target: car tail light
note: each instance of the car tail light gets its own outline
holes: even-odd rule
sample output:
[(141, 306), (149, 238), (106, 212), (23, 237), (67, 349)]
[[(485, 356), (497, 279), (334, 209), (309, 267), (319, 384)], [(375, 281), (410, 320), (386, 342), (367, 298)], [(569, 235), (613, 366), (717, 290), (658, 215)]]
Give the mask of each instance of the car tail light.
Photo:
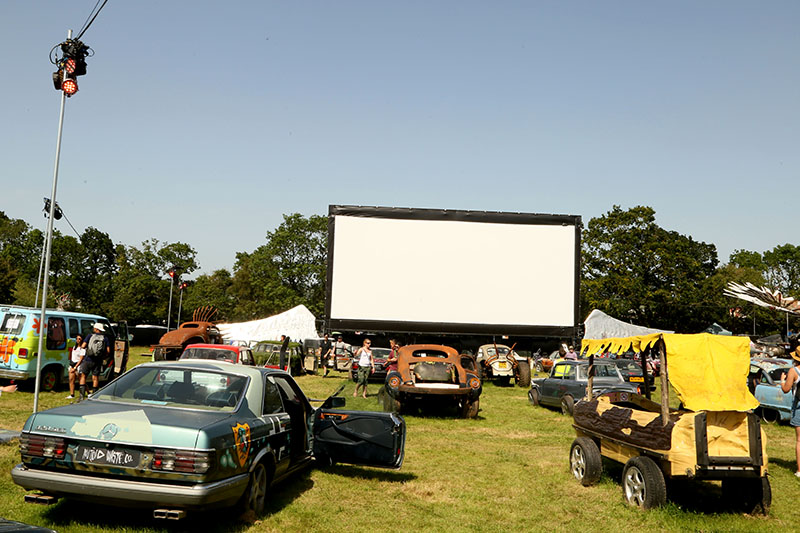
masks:
[(358, 363), (354, 362), (352, 364), (352, 368), (353, 370), (357, 370), (359, 368)]
[(59, 437), (48, 437), (41, 435), (35, 435), (22, 433), (20, 437), (20, 451), (22, 456), (50, 457), (58, 459), (63, 459), (65, 455), (67, 446), (64, 439)]
[(156, 449), (153, 454), (153, 458), (150, 469), (171, 472), (194, 473), (205, 473), (211, 468), (211, 454), (207, 452), (184, 451), (160, 449)]
[(18, 357), (21, 358), (27, 358), (28, 356), (28, 349), (26, 348), (20, 348), (18, 352)]

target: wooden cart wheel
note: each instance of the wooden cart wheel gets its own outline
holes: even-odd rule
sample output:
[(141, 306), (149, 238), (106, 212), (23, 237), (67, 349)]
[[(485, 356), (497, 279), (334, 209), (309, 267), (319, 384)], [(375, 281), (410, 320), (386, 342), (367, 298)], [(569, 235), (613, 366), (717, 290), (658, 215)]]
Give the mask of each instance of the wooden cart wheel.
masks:
[(570, 456), (570, 469), (574, 477), (584, 486), (589, 486), (595, 484), (600, 478), (602, 474), (602, 458), (598, 446), (592, 439), (585, 437), (580, 437), (575, 439), (571, 447)]
[(654, 461), (648, 457), (638, 456), (631, 459), (626, 463), (623, 473), (623, 495), (628, 505), (649, 509), (661, 506), (666, 502), (666, 486), (662, 471)]

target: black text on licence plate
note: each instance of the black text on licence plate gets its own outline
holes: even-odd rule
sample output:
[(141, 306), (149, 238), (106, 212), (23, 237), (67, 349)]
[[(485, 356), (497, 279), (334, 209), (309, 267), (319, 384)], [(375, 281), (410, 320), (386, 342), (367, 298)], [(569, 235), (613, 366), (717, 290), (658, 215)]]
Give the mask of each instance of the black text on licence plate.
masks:
[(129, 467), (134, 466), (138, 466), (141, 452), (129, 450), (115, 450), (102, 448), (78, 446), (76, 461), (81, 462), (96, 464)]

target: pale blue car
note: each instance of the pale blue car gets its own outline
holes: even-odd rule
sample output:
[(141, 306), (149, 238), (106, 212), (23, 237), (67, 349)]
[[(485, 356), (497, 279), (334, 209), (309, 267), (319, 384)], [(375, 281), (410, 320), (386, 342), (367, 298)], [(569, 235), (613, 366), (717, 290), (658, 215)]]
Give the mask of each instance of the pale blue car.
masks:
[(768, 423), (774, 423), (780, 421), (787, 421), (791, 418), (792, 392), (783, 393), (780, 383), (782, 374), (790, 371), (792, 364), (789, 359), (769, 358), (752, 358), (751, 361), (748, 385), (751, 391), (761, 404), (758, 410), (763, 420)]

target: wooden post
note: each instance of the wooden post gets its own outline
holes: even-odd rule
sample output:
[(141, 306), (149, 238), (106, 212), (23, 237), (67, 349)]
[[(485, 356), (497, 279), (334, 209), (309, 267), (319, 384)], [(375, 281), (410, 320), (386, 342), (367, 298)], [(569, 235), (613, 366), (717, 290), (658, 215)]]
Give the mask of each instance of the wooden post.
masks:
[(640, 350), (640, 364), (643, 374), (645, 395), (648, 400), (651, 399), (651, 394), (649, 386), (648, 374), (647, 369), (647, 359), (646, 355), (645, 350)]
[(593, 398), (593, 390), (594, 368), (594, 354), (590, 354), (589, 358), (588, 373), (588, 379), (586, 393), (586, 400), (590, 402)]
[(659, 355), (660, 361), (660, 376), (661, 398), (661, 405), (662, 425), (667, 426), (669, 418), (669, 390), (668, 371), (666, 350), (663, 336), (658, 342)]

